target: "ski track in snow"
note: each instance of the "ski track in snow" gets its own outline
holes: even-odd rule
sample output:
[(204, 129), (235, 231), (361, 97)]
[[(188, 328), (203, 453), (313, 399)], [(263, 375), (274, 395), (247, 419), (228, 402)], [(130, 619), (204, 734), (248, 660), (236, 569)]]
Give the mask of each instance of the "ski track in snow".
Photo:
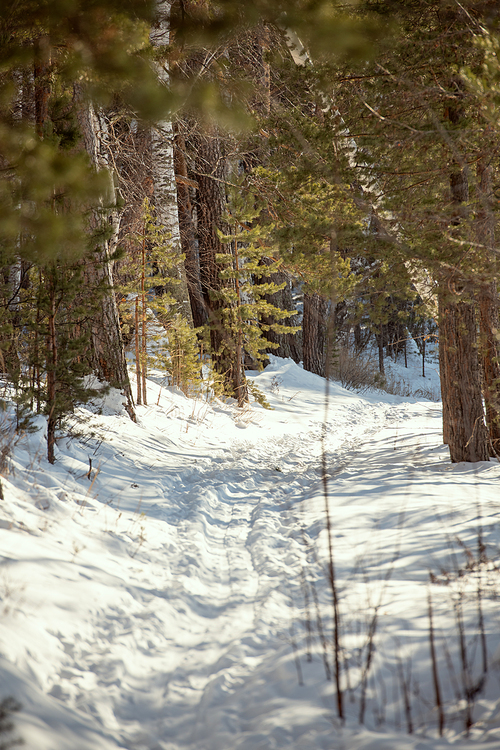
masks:
[[(157, 723), (156, 737), (171, 737), (174, 747), (219, 749), (221, 735), (227, 734), (232, 747), (235, 740), (251, 732), (250, 747), (266, 747), (273, 737), (256, 739), (251, 729), (260, 723), (259, 714), (245, 718), (245, 710), (238, 702), (228, 710), (217, 711), (255, 672), (271, 650), (288, 631), (286, 600), (279, 606), (286, 614), (275, 616), (276, 603), (287, 597), (285, 581), (298, 578), (305, 553), (298, 533), (294, 505), (318, 488), (320, 480), (320, 427), (308, 433), (261, 441), (258, 445), (240, 441), (214, 456), (209, 466), (184, 471), (181, 482), (172, 476), (161, 477), (161, 457), (154, 462), (155, 483), (168, 506), (157, 509), (157, 517), (176, 529), (174, 549), (166, 550), (165, 561), (170, 582), (163, 595), (182, 621), (186, 642), (171, 644), (173, 665), (158, 672), (157, 653), (154, 659), (154, 673), (146, 676), (148, 703), (150, 699), (150, 683), (158, 681), (158, 708), (155, 713), (150, 706), (146, 714), (149, 722)], [(328, 445), (330, 461), (335, 448), (335, 461), (341, 462), (343, 454), (364, 442), (383, 426), (379, 411), (374, 410), (363, 434), (359, 434), (359, 417), (367, 418), (366, 407), (349, 416), (352, 435), (346, 434), (346, 425), (330, 424)], [(130, 736), (121, 737), (127, 747), (130, 737), (137, 747), (150, 747), (152, 736), (141, 737), (143, 730), (130, 728)], [(139, 705), (135, 719), (133, 707), (128, 706), (121, 717), (123, 721), (144, 724), (145, 706)], [(151, 452), (143, 462), (136, 458), (137, 482), (142, 485), (154, 457)], [(137, 612), (138, 628), (144, 636), (144, 613)], [(103, 641), (116, 640), (116, 632), (106, 632)], [(137, 685), (131, 685), (131, 697), (136, 701)], [(274, 538), (273, 549), (267, 549), (268, 537)], [(328, 726), (324, 746), (328, 747), (330, 730)], [(190, 621), (189, 613), (196, 613), (195, 622)], [(303, 466), (297, 478), (296, 466)], [(383, 418), (389, 419), (388, 409)]]
[[(336, 719), (333, 686), (324, 677), (321, 646), (316, 636), (311, 664), (305, 659), (304, 608), (301, 574), (319, 585), (327, 557), (321, 476), (322, 408), (306, 399), (287, 408), (297, 388), (293, 381), (273, 400), (287, 407), (273, 419), (285, 425), (272, 435), (248, 421), (245, 440), (227, 428), (227, 409), (202, 412), (187, 422), (179, 401), (171, 408), (168, 434), (154, 407), (140, 407), (137, 427), (122, 417), (94, 417), (92, 434), (68, 441), (52, 475), (33, 466), (31, 475), (15, 480), (19, 492), (35, 488), (40, 511), (24, 510), (7, 522), (30, 529), (34, 548), (45, 564), (35, 576), (26, 559), (10, 566), (15, 582), (28, 575), (22, 619), (13, 611), (4, 617), (8, 647), (0, 628), (2, 648), (16, 669), (1, 661), (11, 678), (27, 669), (40, 690), (74, 712), (73, 723), (83, 748), (146, 750), (269, 750), (288, 747), (298, 750), (431, 748), (407, 737), (402, 745), (387, 734), (381, 744), (357, 730), (346, 740)], [(406, 613), (417, 619), (417, 649), (426, 647), (425, 601), (418, 586), (425, 588), (429, 568), (439, 571), (449, 565), (450, 552), (440, 536), (474, 532), (475, 505), (469, 498), (480, 471), (485, 489), (499, 480), (496, 464), (449, 470), (439, 440), (439, 409), (435, 404), (363, 399), (347, 394), (341, 403), (333, 391), (325, 436), (335, 560), (346, 620), (345, 644), (356, 652), (356, 627), (379, 602), (387, 617), (389, 633), (400, 639), (414, 627)], [(39, 750), (75, 750), (72, 737), (61, 732), (56, 745), (40, 743), (35, 724), (24, 723), (24, 738), (38, 737)], [(488, 494), (481, 498), (485, 541), (492, 543), (497, 507)], [(39, 643), (40, 653), (25, 650), (24, 643), (34, 637), (37, 613), (47, 625)], [(8, 532), (2, 548), (5, 562), (15, 561), (18, 535)], [(330, 628), (329, 591), (317, 589), (326, 628)], [(389, 661), (396, 658), (384, 634), (379, 652)], [(61, 581), (61, 595), (43, 596), (43, 587)], [(444, 478), (454, 491), (452, 504), (436, 480)], [(291, 420), (292, 409), (302, 410), (299, 425)], [(63, 719), (58, 715), (46, 723), (60, 729)], [(256, 379), (264, 385), (270, 381), (272, 370)], [(37, 701), (28, 697), (24, 702), (27, 714)], [(97, 472), (87, 478), (89, 455)], [(14, 641), (8, 618), (19, 631)], [(48, 527), (52, 535), (50, 544), (43, 539)], [(72, 522), (69, 540), (64, 520)], [(129, 445), (136, 433), (133, 455)], [(103, 728), (97, 742), (96, 726)]]

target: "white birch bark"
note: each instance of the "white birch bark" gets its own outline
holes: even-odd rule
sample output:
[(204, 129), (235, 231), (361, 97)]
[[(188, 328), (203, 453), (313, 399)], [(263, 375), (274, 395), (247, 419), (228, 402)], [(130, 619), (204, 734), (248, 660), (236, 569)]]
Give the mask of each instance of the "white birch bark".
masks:
[[(174, 164), (174, 137), (172, 119), (166, 119), (156, 123), (152, 130), (151, 139), (154, 198), (157, 220), (169, 233), (174, 250), (181, 255), (181, 245), (176, 184)], [(150, 34), (150, 41), (152, 46), (157, 48), (168, 46), (170, 37), (169, 28), (170, 9), (171, 5), (170, 0), (156, 0), (156, 18)], [(179, 258), (179, 262), (176, 268), (176, 273), (179, 283), (175, 284), (168, 290), (176, 300), (180, 312), (192, 326), (192, 316), (185, 270), (183, 261)], [(157, 72), (161, 85), (169, 87), (169, 75), (167, 63), (163, 62), (157, 65)]]
[[(343, 127), (340, 133), (343, 137), (343, 148), (348, 160), (349, 165), (353, 168), (369, 166), (363, 161), (359, 161), (359, 150), (356, 142), (350, 134), (342, 116), (332, 100), (330, 100), (322, 91), (317, 91), (324, 105), (323, 111), (333, 110)], [(299, 67), (313, 66), (313, 62), (308, 52), (295, 32), (290, 29), (286, 29), (285, 34), (286, 43), (291, 56), (295, 64)], [(372, 208), (375, 209), (379, 203), (382, 193), (375, 182), (371, 182), (361, 173), (357, 176), (364, 193), (368, 195)]]

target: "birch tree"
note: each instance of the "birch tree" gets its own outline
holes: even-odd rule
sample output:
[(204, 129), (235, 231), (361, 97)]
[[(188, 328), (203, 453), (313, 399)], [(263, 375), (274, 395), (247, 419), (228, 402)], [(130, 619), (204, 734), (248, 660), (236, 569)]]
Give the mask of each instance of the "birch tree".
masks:
[[(180, 312), (192, 325), (192, 316), (185, 270), (182, 256), (174, 157), (174, 131), (171, 117), (156, 122), (152, 129), (151, 143), (152, 155), (152, 175), (154, 199), (158, 221), (170, 234), (172, 245), (179, 255), (179, 262), (176, 269), (177, 283), (167, 290), (176, 300)], [(170, 0), (157, 0), (155, 20), (150, 35), (151, 46), (157, 51), (156, 68), (160, 83), (164, 88), (169, 88), (169, 74), (167, 62), (162, 52), (170, 44), (170, 26), (169, 22), (171, 5)]]

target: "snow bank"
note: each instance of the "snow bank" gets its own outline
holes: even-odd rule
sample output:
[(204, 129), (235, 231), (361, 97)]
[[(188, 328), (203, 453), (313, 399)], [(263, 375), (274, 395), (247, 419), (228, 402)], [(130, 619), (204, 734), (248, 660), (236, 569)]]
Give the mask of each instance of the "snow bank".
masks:
[[(148, 406), (138, 407), (138, 424), (130, 422), (115, 392), (75, 414), (69, 435), (59, 440), (56, 465), (46, 464), (43, 425), (16, 445), (2, 483), (4, 498), (0, 506), (0, 698), (11, 694), (23, 705), (15, 720), (17, 734), (39, 750), (181, 750), (246, 750), (283, 748), (301, 750), (437, 750), (443, 748), (500, 747), (499, 663), (492, 657), (498, 648), (498, 464), (451, 465), (440, 437), (440, 405), (428, 401), (374, 393), (363, 398), (331, 382), (325, 431), (325, 381), (290, 362), (273, 357), (264, 372), (250, 376), (273, 408), (267, 411), (256, 403), (242, 411), (230, 403), (195, 401), (149, 380)], [(326, 678), (325, 660), (332, 671), (332, 602), (327, 577), (329, 548), (321, 474), (321, 442), (326, 450), (333, 551), (339, 592), (345, 724), (338, 722), (334, 683)], [(478, 620), (478, 586), (489, 665), (483, 688), (474, 698), (472, 736), (464, 738), (464, 680), (480, 678), (482, 651)], [(439, 673), (446, 719), (445, 737), (438, 738), (428, 634), (428, 591), (432, 594)], [(457, 621), (462, 621), (470, 675), (462, 675)], [(408, 691), (414, 735), (407, 735), (404, 689)], [(365, 685), (370, 628), (375, 623), (374, 648)], [(363, 690), (366, 702), (363, 727), (358, 723)], [(478, 554), (478, 533), (484, 549)]]

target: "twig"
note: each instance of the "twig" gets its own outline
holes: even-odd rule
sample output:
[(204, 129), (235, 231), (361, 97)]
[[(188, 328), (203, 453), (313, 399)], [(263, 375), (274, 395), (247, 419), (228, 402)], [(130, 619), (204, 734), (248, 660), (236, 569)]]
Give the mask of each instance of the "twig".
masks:
[[(481, 507), (479, 497), (477, 499), (478, 530), (477, 533), (477, 597), (478, 623), (480, 638), (482, 658), (482, 672), (484, 677), (488, 671), (487, 641), (484, 624), (484, 619), (482, 607), (482, 570), (481, 566), (483, 561), (485, 561), (485, 548), (483, 540)], [(477, 483), (476, 490), (477, 492)]]
[(436, 706), (438, 711), (439, 723), (439, 736), (442, 737), (444, 728), (445, 720), (443, 709), (437, 663), (435, 647), (432, 604), (431, 591), (429, 587), (428, 594), (428, 607), (429, 629), (429, 640), (432, 665), (432, 672)]
[[(322, 429), (321, 446), (322, 458), (321, 462), (323, 491), (329, 555), (328, 562), (328, 575), (332, 596), (334, 629), (333, 634), (334, 670), (336, 693), (337, 712), (339, 719), (343, 720), (344, 716), (343, 705), (343, 698), (340, 681), (340, 614), (333, 553), (333, 536), (329, 505), (328, 480), (326, 460), (326, 440), (329, 403), (329, 383), (331, 352), (333, 341), (333, 312), (335, 299), (334, 290), (332, 286), (330, 302), (330, 308), (328, 320), (327, 345), (325, 371), (325, 414)], [(331, 235), (330, 250), (332, 264), (337, 239), (335, 231), (332, 227)]]
[(308, 587), (304, 567), (301, 567), (301, 581), (304, 597), (305, 620), (306, 632), (307, 633), (306, 640), (306, 645), (307, 661), (312, 663), (312, 626), (310, 614), (310, 603)]
[(409, 685), (411, 681), (411, 674), (406, 678), (404, 671), (404, 667), (401, 658), (398, 653), (397, 659), (398, 661), (398, 670), (403, 696), (408, 734), (413, 734), (413, 725), (410, 696)]
[(467, 651), (467, 645), (463, 618), (462, 601), (463, 593), (459, 590), (458, 597), (454, 603), (455, 620), (457, 629), (462, 670), (462, 681), (463, 691), (466, 703), (465, 713), (464, 728), (466, 736), (468, 736), (473, 722), (472, 714), (473, 704), (473, 692), (471, 688), (471, 683), (470, 666)]

